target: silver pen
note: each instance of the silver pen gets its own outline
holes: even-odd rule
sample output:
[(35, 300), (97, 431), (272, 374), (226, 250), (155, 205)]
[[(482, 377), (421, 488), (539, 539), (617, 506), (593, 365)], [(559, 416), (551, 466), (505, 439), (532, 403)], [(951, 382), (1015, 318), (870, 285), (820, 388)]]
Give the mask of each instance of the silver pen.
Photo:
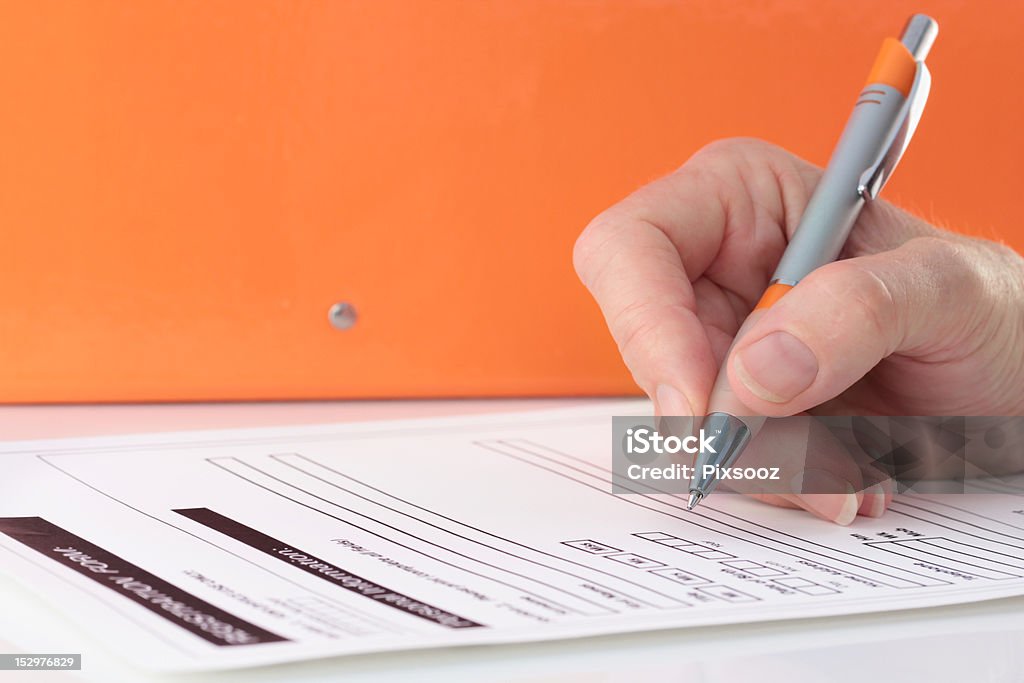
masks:
[[(836, 260), (865, 203), (876, 198), (902, 156), (916, 128), (929, 93), (931, 78), (924, 61), (937, 35), (939, 25), (928, 16), (916, 14), (909, 19), (899, 39), (889, 38), (885, 40), (827, 166), (761, 300), (741, 326), (733, 342), (733, 347), (766, 310), (815, 269)], [(709, 411), (702, 424), (705, 433), (711, 437), (716, 452), (700, 452), (690, 484), (687, 508), (691, 510), (716, 487), (718, 469), (730, 467), (761, 428), (766, 418), (749, 415), (750, 411), (733, 394), (724, 367), (720, 370), (709, 400)]]

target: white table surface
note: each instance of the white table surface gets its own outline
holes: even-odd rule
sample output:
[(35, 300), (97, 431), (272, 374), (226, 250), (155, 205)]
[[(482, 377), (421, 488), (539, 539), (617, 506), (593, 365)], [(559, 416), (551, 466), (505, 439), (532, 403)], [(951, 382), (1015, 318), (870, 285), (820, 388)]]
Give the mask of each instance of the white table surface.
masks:
[[(788, 683), (808, 681), (836, 683), (876, 681), (1024, 682), (1024, 597), (964, 605), (873, 614), (657, 632), (505, 646), (489, 646), (318, 660), (304, 663), (213, 674), (155, 677), (132, 669), (117, 657), (116, 649), (63, 618), (54, 608), (6, 578), (0, 577), (0, 652), (83, 652), (84, 672), (0, 672), (0, 681), (65, 682), (86, 679), (101, 681), (175, 681), (183, 683), (259, 683), (269, 681), (567, 681), (662, 681)], [(0, 407), (0, 441), (184, 430), (307, 424), (542, 409), (593, 402), (582, 399), (556, 400), (330, 402)]]

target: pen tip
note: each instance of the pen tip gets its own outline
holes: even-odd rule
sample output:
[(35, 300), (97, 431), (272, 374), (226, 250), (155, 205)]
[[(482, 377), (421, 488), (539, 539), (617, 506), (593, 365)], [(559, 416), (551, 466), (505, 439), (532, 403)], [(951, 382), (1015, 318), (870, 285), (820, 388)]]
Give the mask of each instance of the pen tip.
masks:
[(696, 507), (703, 497), (703, 495), (698, 491), (695, 490), (690, 492), (686, 507), (688, 511), (692, 511)]

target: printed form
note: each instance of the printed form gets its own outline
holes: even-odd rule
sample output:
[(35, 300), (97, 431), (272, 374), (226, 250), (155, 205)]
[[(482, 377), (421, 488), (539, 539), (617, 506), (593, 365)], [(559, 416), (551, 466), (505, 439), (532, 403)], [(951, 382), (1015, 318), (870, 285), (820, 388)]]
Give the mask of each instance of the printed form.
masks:
[(1024, 594), (1024, 489), (1019, 478), (986, 485), (1002, 493), (899, 496), (883, 519), (858, 518), (851, 527), (836, 527), (798, 511), (778, 509), (734, 495), (717, 494), (689, 513), (678, 495), (612, 495), (610, 414), (635, 414), (647, 405), (631, 402), (620, 406), (499, 415), (279, 429), (187, 433), (8, 444), (0, 446), (0, 568), (81, 622), (139, 665), (154, 670), (214, 669), (376, 651), (562, 638), (666, 628), (890, 610)]

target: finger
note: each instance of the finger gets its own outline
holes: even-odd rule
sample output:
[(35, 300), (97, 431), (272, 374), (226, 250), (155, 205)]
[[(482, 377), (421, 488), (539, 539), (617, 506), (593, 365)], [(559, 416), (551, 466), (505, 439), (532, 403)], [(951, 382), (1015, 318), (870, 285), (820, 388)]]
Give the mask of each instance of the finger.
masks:
[[(785, 415), (807, 410), (839, 395), (863, 377), (883, 359), (895, 353), (922, 361), (939, 362), (968, 347), (973, 333), (984, 326), (987, 313), (976, 306), (987, 284), (964, 256), (962, 244), (932, 237), (912, 239), (894, 251), (832, 263), (813, 272), (766, 312), (735, 347), (728, 361), (729, 382), (740, 401), (764, 415)], [(946, 399), (955, 401), (958, 387), (930, 387), (930, 398), (936, 398), (935, 392), (951, 394)]]
[[(697, 312), (697, 304), (692, 283), (718, 249), (725, 223), (724, 209), (711, 191), (690, 172), (684, 170), (649, 185), (596, 218), (581, 235), (574, 250), (574, 263), (579, 277), (597, 301), (626, 364), (638, 385), (654, 399), (660, 415), (699, 415), (716, 370), (710, 345)], [(691, 227), (685, 261), (668, 234), (682, 225)]]
[(619, 214), (602, 218), (590, 225), (577, 243), (574, 258), (578, 274), (598, 303), (625, 363), (637, 384), (654, 400), (659, 415), (694, 415), (703, 410), (702, 399), (708, 392), (715, 370), (710, 344), (696, 312), (696, 302), (690, 279), (674, 246), (661, 229), (650, 223), (627, 215)]
[[(890, 460), (879, 456), (884, 452), (877, 444), (878, 430), (869, 418), (860, 418), (848, 422), (841, 417), (842, 424), (833, 423), (830, 431), (845, 447), (860, 467), (862, 483), (864, 487), (862, 502), (857, 512), (859, 516), (880, 517), (888, 508), (893, 498), (896, 483), (893, 479), (895, 468)], [(835, 420), (836, 418), (823, 417), (824, 420)]]
[[(785, 495), (773, 494), (749, 494), (751, 498), (773, 506), (790, 509), (801, 509), (801, 506)], [(872, 517), (880, 517), (888, 506), (888, 502), (883, 502), (881, 509), (877, 511), (866, 511), (869, 507), (869, 502), (875, 499), (869, 498), (869, 494), (865, 492), (864, 501), (857, 515)]]
[(861, 514), (858, 509), (864, 507), (863, 500), (864, 493), (853, 492), (840, 494), (825, 493), (805, 494), (770, 493), (752, 493), (744, 494), (754, 499), (777, 507), (804, 510), (825, 521), (834, 523), (842, 526), (846, 526), (853, 522), (857, 514)]
[(810, 512), (822, 519), (842, 525), (850, 524), (863, 504), (863, 487), (862, 466), (853, 453), (832, 434), (827, 426), (814, 417), (803, 415), (765, 421), (762, 429), (752, 441), (737, 465), (750, 472), (762, 471), (769, 476), (763, 479), (749, 478), (722, 481), (722, 486), (776, 504), (782, 501)]
[[(732, 332), (758, 296), (786, 241), (778, 219), (785, 214), (777, 173), (768, 167), (792, 156), (755, 140), (713, 146), (695, 156), (678, 171), (643, 188), (593, 220), (576, 243), (573, 260), (578, 274), (597, 301), (628, 368), (639, 385), (655, 400), (660, 414), (702, 415), (717, 369), (713, 350), (721, 352), (723, 339), (709, 341), (704, 320), (711, 319)], [(729, 277), (729, 289), (709, 285), (707, 278), (700, 283), (701, 299), (699, 303), (692, 283), (705, 275), (712, 276), (719, 269)], [(749, 157), (776, 160), (759, 164), (760, 171), (751, 171)], [(730, 268), (730, 262), (744, 262), (746, 268)], [(802, 180), (787, 185), (802, 185)]]
[(849, 258), (880, 253), (896, 249), (914, 238), (943, 235), (940, 231), (928, 223), (886, 201), (873, 201), (866, 204), (860, 215), (841, 252), (841, 258)]
[(857, 512), (858, 515), (875, 518), (881, 517), (888, 508), (891, 503), (893, 498), (894, 484), (892, 479), (885, 479), (880, 482), (874, 484), (864, 490), (862, 502)]

